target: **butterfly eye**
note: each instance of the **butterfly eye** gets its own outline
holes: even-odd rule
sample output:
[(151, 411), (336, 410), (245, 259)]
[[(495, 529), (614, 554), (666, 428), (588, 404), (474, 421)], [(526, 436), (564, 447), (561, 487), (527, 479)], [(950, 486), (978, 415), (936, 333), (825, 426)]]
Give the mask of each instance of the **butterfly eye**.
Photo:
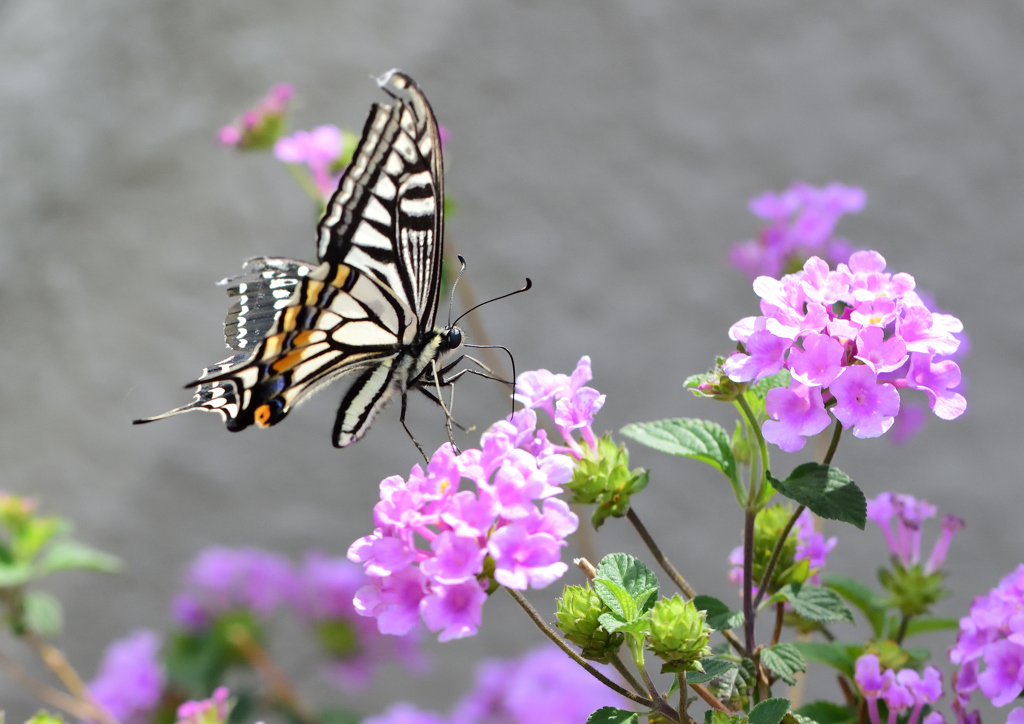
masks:
[(448, 349), (455, 349), (462, 345), (462, 333), (457, 327), (453, 327), (448, 332)]

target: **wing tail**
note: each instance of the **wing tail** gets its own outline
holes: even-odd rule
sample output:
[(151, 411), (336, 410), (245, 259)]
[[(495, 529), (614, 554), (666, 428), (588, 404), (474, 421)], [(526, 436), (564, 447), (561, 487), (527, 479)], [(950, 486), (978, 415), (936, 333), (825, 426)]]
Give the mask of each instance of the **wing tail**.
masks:
[(190, 403), (161, 414), (149, 417), (133, 420), (133, 424), (144, 424), (196, 410), (219, 413), (223, 421), (228, 423), (231, 430), (230, 422), (237, 418), (240, 408), (236, 383), (229, 379), (203, 380), (221, 373), (244, 359), (243, 355), (226, 359), (213, 367), (205, 368), (199, 380), (189, 384), (185, 388), (196, 387), (193, 399)]

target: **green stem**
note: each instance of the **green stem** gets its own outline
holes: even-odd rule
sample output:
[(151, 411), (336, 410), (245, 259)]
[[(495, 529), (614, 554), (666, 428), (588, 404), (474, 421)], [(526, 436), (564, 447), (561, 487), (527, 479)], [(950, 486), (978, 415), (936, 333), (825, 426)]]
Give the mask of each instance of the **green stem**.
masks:
[(765, 594), (771, 581), (771, 577), (778, 561), (787, 538), (799, 517), (805, 509), (805, 505), (799, 505), (791, 516), (779, 537), (773, 549), (770, 559), (758, 586), (759, 590), (753, 605), (755, 609), (759, 605)]
[(682, 671), (677, 674), (677, 678), (679, 687), (679, 695), (680, 699), (678, 708), (679, 718), (680, 722), (688, 723), (690, 720), (687, 711), (689, 701), (686, 678), (686, 672)]
[(748, 428), (753, 431), (758, 441), (760, 456), (760, 473), (755, 487), (754, 480), (754, 467), (751, 463), (751, 488), (747, 508), (752, 509), (760, 498), (763, 488), (766, 483), (766, 475), (769, 465), (769, 457), (766, 443), (755, 415), (749, 406), (743, 394), (737, 397), (736, 402), (748, 421)]
[(897, 644), (901, 644), (906, 634), (912, 616), (909, 614), (903, 614), (895, 641)]
[(610, 660), (612, 665), (634, 690), (637, 694), (642, 695), (645, 690), (644, 686), (633, 674), (628, 668), (624, 661), (617, 654)]
[(843, 428), (837, 419), (830, 445), (824, 458), (822, 464), (827, 466), (830, 465), (837, 448)]
[(648, 708), (657, 708), (657, 702), (629, 691), (614, 682), (591, 665), (569, 646), (563, 640), (541, 617), (537, 611), (519, 592), (509, 588), (505, 588), (513, 598), (548, 638), (572, 659), (607, 687), (627, 698)]
[(755, 646), (755, 615), (756, 605), (753, 601), (752, 587), (753, 583), (753, 551), (756, 513), (748, 509), (745, 514), (744, 536), (743, 541), (744, 550), (743, 591), (744, 629), (745, 639), (745, 655), (748, 657), (752, 656)]
[(301, 164), (291, 163), (284, 163), (287, 169), (303, 191), (315, 201), (322, 204), (323, 200), (320, 192), (309, 173)]

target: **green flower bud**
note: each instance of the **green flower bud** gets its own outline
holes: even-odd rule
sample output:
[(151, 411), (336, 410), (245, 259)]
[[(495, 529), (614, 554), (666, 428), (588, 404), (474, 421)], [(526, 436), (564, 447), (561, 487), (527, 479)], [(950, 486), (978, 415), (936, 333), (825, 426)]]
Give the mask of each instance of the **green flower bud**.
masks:
[(879, 580), (891, 595), (886, 602), (886, 606), (899, 608), (904, 615), (915, 616), (928, 613), (931, 605), (948, 595), (948, 591), (942, 588), (943, 576), (941, 570), (928, 574), (918, 563), (906, 569), (894, 556), (893, 563), (893, 570), (880, 569), (878, 573)]
[(704, 671), (699, 660), (710, 655), (709, 637), (712, 630), (706, 625), (706, 611), (698, 610), (692, 601), (685, 601), (677, 594), (669, 599), (663, 598), (650, 610), (650, 626), (647, 638), (648, 648), (667, 663), (662, 671)]
[(571, 502), (598, 505), (591, 519), (596, 530), (609, 516), (623, 517), (629, 508), (630, 496), (646, 487), (648, 480), (648, 472), (642, 468), (630, 472), (628, 452), (625, 445), (617, 446), (608, 434), (598, 440), (596, 450), (583, 443), (583, 457), (577, 464), (572, 478), (566, 487), (573, 495)]
[(581, 654), (584, 658), (604, 663), (610, 662), (625, 639), (622, 633), (609, 634), (600, 624), (598, 620), (601, 615), (610, 612), (610, 608), (604, 604), (588, 584), (586, 587), (574, 586), (565, 586), (562, 597), (558, 599), (556, 615), (558, 628), (565, 633), (567, 639), (581, 648)]
[(733, 402), (746, 388), (746, 384), (733, 382), (724, 372), (722, 366), (726, 358), (718, 357), (714, 368), (705, 374), (693, 375), (684, 381), (683, 386), (691, 390), (695, 395), (725, 402)]
[[(792, 514), (792, 506), (778, 504), (762, 509), (755, 518), (753, 562), (753, 579), (756, 585), (760, 582), (775, 545), (785, 526)], [(796, 562), (795, 557), (798, 540), (795, 532), (791, 531), (782, 550), (773, 573), (772, 581), (768, 585), (768, 595), (773, 594), (785, 585), (804, 582), (811, 576), (810, 564), (808, 558)]]

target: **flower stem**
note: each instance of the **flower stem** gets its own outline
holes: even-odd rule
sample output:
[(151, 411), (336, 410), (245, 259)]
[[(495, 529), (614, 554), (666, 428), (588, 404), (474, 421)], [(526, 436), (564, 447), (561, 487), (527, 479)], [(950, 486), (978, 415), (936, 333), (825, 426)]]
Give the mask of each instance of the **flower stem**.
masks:
[(736, 400), (737, 404), (742, 411), (748, 422), (748, 429), (753, 432), (758, 441), (760, 457), (760, 473), (757, 485), (754, 485), (754, 466), (751, 462), (751, 487), (747, 505), (748, 509), (753, 508), (759, 500), (766, 481), (766, 475), (769, 465), (769, 457), (767, 449), (767, 445), (757, 421), (756, 417), (746, 401), (745, 397), (742, 393)]
[(547, 637), (572, 659), (609, 688), (630, 700), (649, 708), (656, 708), (656, 702), (631, 692), (614, 682), (591, 665), (563, 641), (556, 631), (549, 626), (521, 593), (510, 588), (504, 587), (513, 598)]
[(237, 625), (231, 627), (228, 633), (228, 638), (254, 669), (264, 678), (271, 690), (271, 694), (276, 701), (298, 720), (307, 724), (312, 724), (317, 721), (316, 717), (301, 701), (293, 686), (286, 676), (276, 665), (266, 651), (245, 627)]
[(104, 708), (96, 703), (86, 685), (61, 651), (44, 640), (33, 631), (27, 630), (22, 633), (20, 637), (60, 680), (72, 695), (77, 699), (85, 702), (95, 709), (97, 720), (102, 724), (117, 724), (117, 720), (112, 717)]
[(901, 644), (906, 634), (912, 616), (909, 614), (903, 614), (895, 641), (897, 644)]
[[(743, 574), (743, 601), (745, 644), (745, 656), (752, 657), (755, 646), (755, 610), (756, 604), (753, 600), (752, 586), (753, 550), (754, 526), (756, 513), (748, 509), (745, 514), (744, 536), (743, 543), (744, 547)], [(759, 594), (765, 590), (762, 583)]]
[(118, 723), (99, 706), (89, 701), (70, 695), (35, 679), (19, 665), (0, 652), (0, 667), (9, 678), (29, 693), (48, 705), (61, 710), (75, 717), (85, 721), (100, 721)]
[(689, 702), (686, 679), (686, 672), (682, 671), (677, 674), (677, 678), (679, 689), (679, 704), (678, 708), (679, 720), (685, 724), (689, 722), (690, 718), (687, 713), (688, 704)]
[(773, 646), (777, 644), (781, 635), (784, 619), (784, 602), (778, 602), (776, 605), (776, 620), (771, 645)]
[(689, 684), (690, 688), (694, 691), (710, 706), (714, 709), (728, 713), (730, 710), (723, 702), (716, 697), (702, 684)]
[(799, 505), (791, 516), (779, 537), (774, 547), (770, 558), (760, 582), (758, 594), (753, 604), (755, 608), (759, 605), (770, 584), (771, 578), (787, 538), (799, 517), (805, 509), (805, 505)]
[(836, 451), (841, 435), (843, 429), (841, 424), (837, 419), (830, 445), (824, 458), (822, 464), (827, 466), (830, 465)]
[[(626, 516), (635, 528), (655, 559), (670, 578), (685, 595), (691, 599), (698, 595), (694, 588), (688, 583), (664, 554), (631, 506), (628, 510)], [(726, 630), (721, 632), (738, 653), (743, 653), (744, 649), (742, 644), (736, 636), (730, 631)]]
[(636, 693), (642, 696), (645, 689), (644, 685), (637, 679), (618, 655), (616, 654), (612, 659), (610, 663), (630, 685)]

